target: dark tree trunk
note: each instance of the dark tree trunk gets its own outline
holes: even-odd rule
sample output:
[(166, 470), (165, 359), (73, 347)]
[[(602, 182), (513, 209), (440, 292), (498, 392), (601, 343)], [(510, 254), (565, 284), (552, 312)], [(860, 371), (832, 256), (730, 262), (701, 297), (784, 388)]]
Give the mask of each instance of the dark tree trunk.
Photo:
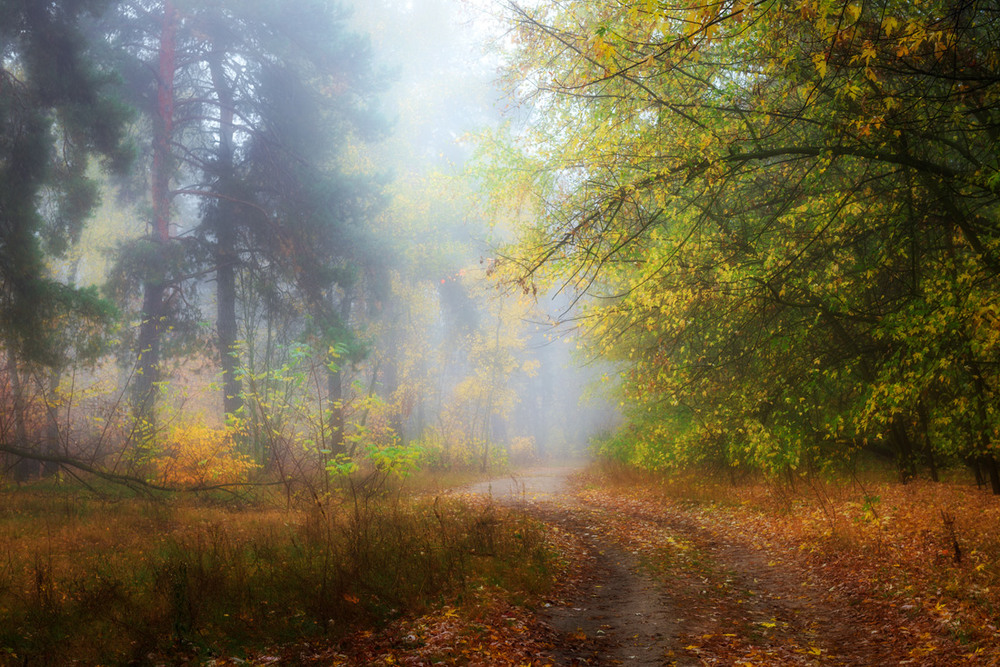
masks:
[(164, 311), (164, 300), (165, 288), (162, 281), (147, 280), (144, 284), (144, 298), (138, 343), (138, 354), (136, 376), (133, 387), (132, 412), (137, 421), (142, 440), (150, 437), (155, 430), (156, 383), (160, 380), (160, 341)]
[[(17, 355), (13, 349), (7, 348), (7, 367), (12, 396), (15, 444), (17, 448), (24, 450), (30, 449), (27, 431), (25, 397), (17, 361)], [(38, 462), (30, 459), (22, 458), (17, 460), (13, 467), (13, 474), (16, 481), (25, 481), (38, 474), (39, 470)]]
[(986, 480), (983, 472), (983, 468), (978, 459), (974, 457), (967, 457), (966, 462), (973, 472), (976, 482), (977, 488), (981, 488), (985, 486)]
[(914, 479), (916, 474), (916, 469), (913, 445), (904, 425), (899, 419), (896, 419), (891, 426), (890, 434), (896, 454), (897, 460), (897, 465), (901, 482), (905, 484)]
[(227, 415), (235, 414), (243, 405), (241, 394), (242, 388), (237, 374), (239, 362), (237, 343), (236, 297), (235, 278), (235, 233), (231, 226), (226, 226), (219, 230), (216, 258), (217, 264), (217, 319), (218, 341), (223, 381), (223, 407)]
[(1000, 471), (996, 459), (992, 456), (986, 456), (984, 459), (990, 481), (991, 488), (993, 495), (1000, 495)]
[(1000, 495), (1000, 472), (995, 458), (990, 452), (990, 437), (988, 428), (989, 420), (987, 409), (987, 395), (986, 384), (977, 360), (968, 360), (973, 374), (976, 393), (978, 420), (978, 437), (979, 461), (989, 478), (992, 491), (994, 495)]
[(940, 482), (940, 476), (935, 455), (933, 449), (928, 448), (925, 453), (926, 461), (928, 466), (928, 470), (933, 482)]
[(940, 482), (938, 468), (934, 450), (930, 437), (929, 416), (923, 400), (918, 402), (917, 409), (920, 422), (921, 436), (921, 440), (924, 458), (927, 464), (932, 481), (936, 482)]
[[(53, 457), (57, 457), (60, 453), (60, 432), (58, 408), (53, 400), (48, 400), (46, 410), (47, 421), (46, 438), (46, 453)], [(48, 394), (50, 398), (54, 398), (59, 386), (61, 373), (58, 369), (52, 369), (48, 375)], [(59, 464), (53, 460), (42, 462), (42, 474), (46, 476), (54, 474), (59, 470)]]
[(342, 383), (343, 373), (339, 368), (335, 370), (329, 370), (327, 379), (328, 389), (328, 408), (329, 412), (328, 427), (330, 433), (329, 448), (333, 455), (337, 456), (346, 453), (344, 432), (343, 395), (343, 387)]
[(236, 311), (236, 274), (238, 254), (237, 250), (236, 207), (233, 185), (235, 176), (233, 146), (234, 124), (234, 98), (221, 61), (221, 55), (218, 51), (209, 58), (209, 63), (213, 84), (219, 105), (220, 127), (217, 159), (218, 179), (216, 187), (219, 195), (215, 213), (215, 224), (216, 240), (215, 253), (217, 288), (217, 324), (218, 342), (223, 381), (223, 407), (227, 416), (235, 413), (242, 407), (241, 386), (236, 373), (239, 361), (237, 346), (238, 331)]

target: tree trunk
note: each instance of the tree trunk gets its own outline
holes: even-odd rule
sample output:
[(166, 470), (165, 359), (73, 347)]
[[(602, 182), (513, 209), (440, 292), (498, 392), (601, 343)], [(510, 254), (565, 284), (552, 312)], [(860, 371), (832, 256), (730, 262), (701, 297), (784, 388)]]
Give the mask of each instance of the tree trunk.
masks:
[(234, 133), (234, 99), (223, 66), (220, 53), (216, 51), (208, 60), (213, 83), (219, 106), (219, 138), (216, 167), (218, 171), (216, 187), (219, 195), (215, 216), (216, 247), (215, 252), (217, 295), (217, 334), (223, 381), (223, 407), (226, 415), (235, 414), (242, 406), (241, 385), (237, 376), (238, 365), (236, 299), (236, 272), (238, 255), (237, 250), (236, 208), (233, 185), (234, 175), (233, 137)]
[(917, 410), (920, 422), (921, 434), (921, 441), (923, 450), (924, 458), (927, 464), (932, 481), (939, 482), (940, 480), (934, 449), (930, 437), (929, 417), (926, 406), (922, 400), (917, 403)]
[(901, 482), (905, 484), (914, 479), (916, 472), (914, 457), (913, 445), (903, 423), (897, 418), (891, 426), (890, 435), (896, 452), (897, 460), (897, 465)]
[[(380, 394), (387, 404), (391, 404), (396, 393), (399, 388), (399, 363), (397, 354), (390, 354), (379, 366), (382, 371), (381, 376), (382, 381)], [(398, 409), (391, 410), (389, 420), (389, 426), (399, 439), (400, 444), (404, 444), (409, 440), (405, 427), (406, 420), (412, 407), (401, 400)], [(392, 338), (394, 344), (397, 348), (401, 344), (402, 336), (397, 332)]]
[(932, 482), (940, 482), (940, 476), (935, 455), (932, 448), (928, 447), (925, 454), (929, 472)]
[(237, 343), (236, 295), (235, 282), (235, 230), (227, 225), (219, 229), (216, 257), (217, 267), (217, 321), (218, 341), (223, 381), (223, 407), (226, 415), (234, 415), (242, 406), (242, 388), (237, 374), (239, 362)]
[(336, 369), (329, 369), (327, 378), (328, 392), (327, 400), (329, 413), (328, 426), (330, 434), (329, 448), (333, 456), (338, 456), (345, 453), (344, 438), (343, 392), (342, 379), (342, 371), (338, 364)]
[(992, 493), (995, 495), (1000, 495), (1000, 472), (996, 459), (992, 456), (986, 456), (984, 459), (990, 481)]
[(978, 458), (970, 456), (966, 458), (966, 463), (972, 470), (976, 481), (977, 489), (979, 489), (985, 486), (986, 482), (983, 472), (983, 469)]
[[(346, 453), (344, 428), (343, 381), (343, 360), (339, 360), (328, 366), (328, 375), (327, 379), (328, 387), (328, 408), (330, 415), (328, 422), (330, 433), (330, 449), (334, 456)], [(350, 294), (345, 294), (340, 304), (340, 311), (339, 315), (342, 323), (346, 326), (350, 319), (352, 300)]]
[(133, 388), (132, 411), (143, 439), (150, 437), (155, 430), (155, 418), (154, 413), (156, 384), (159, 380), (160, 346), (160, 337), (164, 306), (163, 301), (165, 289), (162, 281), (147, 280), (144, 285), (144, 299), (138, 344), (138, 354), (136, 376)]
[(138, 344), (137, 376), (134, 387), (132, 409), (140, 438), (147, 441), (155, 432), (155, 417), (156, 387), (160, 379), (160, 341), (166, 312), (165, 303), (167, 267), (165, 261), (165, 250), (170, 240), (170, 217), (171, 195), (169, 187), (171, 164), (170, 143), (173, 131), (174, 83), (176, 64), (176, 33), (179, 21), (177, 12), (172, 0), (165, 0), (159, 51), (157, 114), (154, 124), (153, 159), (151, 178), (151, 197), (153, 212), (153, 230), (151, 241), (161, 251), (150, 255), (150, 261), (160, 260), (155, 266), (147, 267), (148, 273), (143, 285), (144, 297)]
[[(27, 432), (25, 398), (17, 361), (17, 355), (13, 349), (7, 348), (7, 365), (11, 388), (15, 438), (17, 448), (24, 450), (30, 450)], [(39, 472), (37, 461), (26, 458), (21, 458), (13, 465), (14, 478), (18, 481), (25, 481)]]
[(985, 381), (977, 360), (969, 360), (968, 362), (973, 374), (976, 394), (978, 423), (977, 427), (979, 440), (978, 445), (979, 461), (989, 478), (992, 491), (994, 495), (1000, 495), (1000, 474), (996, 459), (990, 451), (990, 430), (988, 426), (990, 422), (987, 407), (987, 390)]
[[(56, 458), (60, 452), (60, 433), (58, 408), (54, 400), (60, 383), (61, 373), (59, 369), (51, 369), (48, 374), (48, 395), (49, 399), (46, 403), (47, 426), (46, 431), (46, 453)], [(53, 460), (41, 463), (43, 476), (54, 475), (59, 469), (59, 464)]]

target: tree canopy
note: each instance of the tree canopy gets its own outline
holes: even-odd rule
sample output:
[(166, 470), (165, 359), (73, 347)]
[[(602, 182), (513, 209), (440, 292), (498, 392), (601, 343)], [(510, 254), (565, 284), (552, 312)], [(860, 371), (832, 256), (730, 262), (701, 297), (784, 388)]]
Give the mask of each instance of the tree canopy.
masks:
[(588, 293), (589, 336), (596, 352), (621, 361), (632, 430), (618, 442), (620, 455), (652, 468), (695, 460), (776, 470), (819, 465), (864, 450), (892, 452), (904, 478), (922, 461), (934, 466), (936, 457), (964, 457), (995, 468), (997, 437), (997, 277), (1000, 102), (998, 80), (1000, 20), (988, 3), (851, 1), (665, 3), (641, 1), (613, 3), (561, 2), (508, 5), (517, 47), (507, 69), (520, 94), (530, 96), (533, 123), (520, 133), (522, 182), (539, 217), (514, 254), (524, 279), (558, 280)]
[(92, 60), (78, 22), (81, 16), (93, 16), (103, 9), (105, 2), (34, 3), (2, 2), (0, 6), (0, 335), (7, 350), (20, 360), (51, 365), (64, 364), (67, 340), (57, 329), (65, 330), (67, 317), (76, 315), (92, 322), (106, 321), (109, 309), (95, 295), (54, 279), (47, 270), (46, 257), (63, 254), (79, 237), (83, 224), (98, 202), (98, 189), (87, 171), (92, 157), (102, 157), (109, 168), (120, 170), (128, 164), (131, 154), (124, 137), (125, 122), (131, 117), (127, 107), (119, 102), (115, 76)]
[(241, 350), (255, 338), (247, 304), (260, 301), (270, 311), (289, 310), (276, 296), (302, 304), (320, 339), (359, 350), (342, 306), (353, 297), (343, 296), (355, 287), (360, 266), (372, 267), (374, 253), (366, 244), (362, 219), (377, 198), (379, 180), (372, 174), (348, 173), (342, 155), (351, 142), (376, 138), (386, 125), (378, 109), (378, 94), (387, 79), (375, 62), (366, 38), (348, 27), (349, 11), (337, 2), (122, 2), (103, 30), (131, 78), (132, 101), (145, 112), (149, 135), (151, 234), (124, 247), (115, 283), (120, 298), (136, 294), (136, 283), (143, 285), (142, 322), (135, 335), (137, 415), (151, 421), (154, 388), (160, 380), (161, 344), (195, 333), (206, 300), (196, 294), (207, 291), (214, 302), (214, 337), (221, 369), (224, 412), (234, 415), (241, 406), (239, 374)]

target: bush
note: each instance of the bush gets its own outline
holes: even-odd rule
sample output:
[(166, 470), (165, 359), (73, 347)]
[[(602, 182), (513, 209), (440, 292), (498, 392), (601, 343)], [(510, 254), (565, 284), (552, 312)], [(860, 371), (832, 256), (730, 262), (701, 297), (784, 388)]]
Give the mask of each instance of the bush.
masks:
[(247, 481), (248, 477), (258, 466), (247, 456), (237, 451), (231, 431), (224, 429), (216, 429), (198, 425), (181, 425), (172, 430), (167, 440), (168, 444), (155, 460), (157, 480), (163, 485), (184, 488), (197, 488), (223, 484), (235, 484)]

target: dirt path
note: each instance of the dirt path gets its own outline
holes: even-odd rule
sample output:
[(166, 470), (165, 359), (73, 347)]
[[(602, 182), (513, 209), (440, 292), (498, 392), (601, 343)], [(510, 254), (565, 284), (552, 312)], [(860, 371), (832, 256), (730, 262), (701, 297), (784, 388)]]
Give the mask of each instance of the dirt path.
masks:
[(556, 665), (811, 665), (954, 664), (955, 655), (931, 647), (928, 634), (902, 618), (887, 618), (881, 608), (872, 607), (865, 592), (839, 590), (834, 580), (792, 557), (765, 553), (737, 526), (695, 520), (690, 513), (656, 504), (631, 503), (613, 492), (585, 492), (570, 483), (571, 468), (531, 470), (513, 477), (480, 484), (466, 489), (527, 510), (571, 539), (582, 556), (580, 568), (559, 599), (550, 601), (540, 618), (555, 636), (552, 660)]
[(671, 664), (698, 664), (693, 661), (677, 661), (675, 657), (676, 630), (669, 596), (662, 585), (640, 568), (638, 558), (604, 537), (601, 529), (588, 523), (590, 512), (573, 495), (568, 478), (576, 469), (567, 468), (540, 468), (474, 485), (467, 491), (489, 496), (502, 503), (521, 507), (575, 539), (583, 552), (583, 568), (562, 600), (549, 601), (541, 618), (555, 632), (557, 648), (552, 657), (557, 665), (617, 665), (648, 666)]

